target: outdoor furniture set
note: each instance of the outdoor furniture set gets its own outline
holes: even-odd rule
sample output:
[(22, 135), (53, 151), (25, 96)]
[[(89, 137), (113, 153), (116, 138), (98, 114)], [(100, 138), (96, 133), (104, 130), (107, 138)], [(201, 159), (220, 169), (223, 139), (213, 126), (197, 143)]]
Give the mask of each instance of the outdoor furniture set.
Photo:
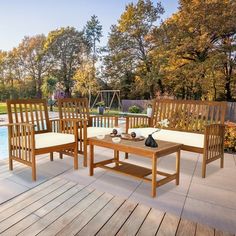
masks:
[[(82, 154), (84, 158), (83, 166), (87, 167), (87, 145), (90, 145), (90, 175), (93, 175), (95, 168), (99, 167), (152, 182), (152, 196), (156, 197), (156, 187), (160, 186), (175, 179), (177, 185), (179, 184), (180, 156), (180, 151), (184, 150), (203, 154), (202, 171), (202, 177), (206, 176), (206, 165), (211, 162), (217, 159), (221, 160), (221, 168), (223, 168), (224, 154), (224, 120), (226, 109), (226, 103), (222, 102), (183, 101), (177, 100), (157, 100), (153, 101), (153, 113), (151, 117), (141, 116), (130, 116), (126, 117), (126, 133), (135, 132), (146, 138), (150, 134), (158, 130), (153, 136), (157, 140), (158, 146), (154, 148), (145, 146), (145, 140), (131, 139), (121, 139), (119, 143), (114, 143), (111, 136), (112, 130), (118, 126), (118, 116), (90, 116), (87, 99), (81, 98), (70, 98), (58, 100), (59, 112), (59, 119), (49, 120), (46, 100), (11, 100), (7, 101), (9, 121), (8, 129), (9, 139), (9, 169), (13, 170), (13, 160), (18, 161), (32, 167), (32, 179), (36, 181), (36, 155), (46, 153), (50, 153), (50, 160), (53, 161), (53, 152), (59, 152), (61, 159), (63, 154), (74, 157), (74, 169), (78, 169), (78, 154)], [(157, 158), (176, 153), (176, 169), (175, 173), (166, 173), (157, 170)], [(131, 164), (127, 161), (120, 161), (119, 156), (119, 152), (124, 152), (127, 159), (128, 157), (128, 152), (151, 160), (152, 165), (151, 169)], [(98, 146), (108, 148), (114, 150), (114, 157), (111, 159), (94, 163), (94, 146)], [(159, 128), (159, 120), (169, 119), (169, 128)], [(157, 181), (156, 174), (166, 177)], [(104, 139), (99, 139), (102, 135), (104, 135)]]

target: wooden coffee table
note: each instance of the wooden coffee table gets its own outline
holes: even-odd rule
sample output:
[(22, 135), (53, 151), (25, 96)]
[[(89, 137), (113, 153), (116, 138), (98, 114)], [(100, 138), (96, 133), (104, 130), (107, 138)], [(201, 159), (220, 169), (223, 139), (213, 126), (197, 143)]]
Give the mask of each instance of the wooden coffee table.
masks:
[[(175, 143), (158, 140), (158, 148), (145, 147), (144, 141), (137, 141), (123, 140), (119, 143), (113, 143), (112, 138), (108, 135), (102, 140), (95, 138), (89, 138), (90, 150), (90, 176), (93, 176), (94, 172), (94, 168), (100, 167), (105, 169), (126, 175), (135, 177), (152, 183), (152, 189), (151, 196), (154, 197), (156, 196), (156, 188), (169, 182), (176, 179), (176, 185), (179, 185), (180, 163), (180, 152), (182, 144)], [(176, 152), (176, 172), (173, 174), (157, 171), (157, 158), (159, 158), (171, 154)], [(119, 161), (119, 151), (127, 153), (135, 154), (143, 158), (150, 158), (152, 162), (152, 167), (151, 169), (140, 166), (135, 165), (125, 162)], [(94, 163), (94, 146), (102, 147), (114, 150), (114, 158)], [(164, 176), (165, 177), (157, 181), (157, 174)], [(147, 178), (150, 174), (153, 178)], [(115, 163), (112, 166), (111, 163)]]

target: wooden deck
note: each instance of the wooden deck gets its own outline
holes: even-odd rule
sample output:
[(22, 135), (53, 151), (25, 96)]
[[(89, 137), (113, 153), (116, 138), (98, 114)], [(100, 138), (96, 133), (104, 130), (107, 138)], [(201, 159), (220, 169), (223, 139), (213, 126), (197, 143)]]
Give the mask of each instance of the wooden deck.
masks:
[(169, 236), (174, 235), (184, 235), (188, 236), (195, 235), (227, 236), (232, 235), (206, 226), (182, 219), (170, 214), (161, 212), (140, 204), (135, 203), (110, 194), (98, 191), (58, 177), (56, 177), (16, 197), (0, 206), (0, 235), (48, 235), (87, 235), (130, 235), (165, 235)]

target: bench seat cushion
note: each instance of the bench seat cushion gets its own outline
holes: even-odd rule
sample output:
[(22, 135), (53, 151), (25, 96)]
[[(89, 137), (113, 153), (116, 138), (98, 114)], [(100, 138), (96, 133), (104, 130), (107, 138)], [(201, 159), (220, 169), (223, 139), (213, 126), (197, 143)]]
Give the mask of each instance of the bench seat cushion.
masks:
[(96, 137), (98, 135), (106, 135), (112, 133), (113, 128), (96, 127), (95, 127), (88, 127), (87, 130), (87, 138)]
[[(204, 134), (193, 133), (187, 132), (178, 131), (168, 130), (163, 129), (153, 134), (154, 139), (178, 143), (185, 144), (183, 145), (190, 146), (199, 148), (203, 148), (204, 146)], [(144, 136), (145, 137), (149, 137), (147, 136), (156, 130), (158, 130), (155, 128), (136, 128), (132, 129), (129, 129), (128, 133), (135, 132), (136, 132), (140, 135)]]
[(35, 137), (35, 148), (38, 149), (50, 147), (66, 144), (72, 143), (75, 142), (75, 138), (73, 134), (67, 134), (59, 133), (47, 132), (49, 133), (36, 134)]

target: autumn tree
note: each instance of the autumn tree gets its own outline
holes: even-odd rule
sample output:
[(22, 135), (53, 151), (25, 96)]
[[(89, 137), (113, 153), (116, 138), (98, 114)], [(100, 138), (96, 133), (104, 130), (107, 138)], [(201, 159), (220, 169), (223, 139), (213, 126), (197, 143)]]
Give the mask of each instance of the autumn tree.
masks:
[(31, 77), (35, 84), (36, 93), (36, 97), (38, 98), (42, 98), (42, 91), (41, 87), (43, 83), (43, 79), (49, 72), (49, 71), (52, 67), (52, 60), (44, 49), (44, 45), (46, 41), (46, 37), (43, 35), (35, 35), (37, 36), (29, 37), (25, 37), (22, 41), (17, 49), (17, 55), (19, 59), (19, 63), (20, 65), (24, 70), (26, 74), (25, 76)]
[(82, 31), (81, 32), (72, 27), (68, 27), (64, 28), (62, 28), (52, 31), (48, 35), (44, 48), (49, 54), (53, 58), (54, 64), (54, 74), (58, 79), (60, 83), (64, 86), (65, 92), (66, 97), (71, 97), (71, 93), (73, 88), (74, 83), (73, 81), (73, 77), (76, 71), (81, 64), (84, 58), (88, 53), (89, 45)]
[[(164, 11), (160, 3), (158, 3), (155, 7), (153, 2), (149, 0), (139, 0), (137, 4), (131, 3), (127, 5), (125, 10), (118, 21), (117, 26), (113, 26), (109, 39), (108, 48), (110, 55), (109, 55), (112, 59), (112, 52), (118, 52), (118, 54), (113, 54), (113, 58), (117, 61), (116, 62), (121, 64), (121, 67), (128, 67), (125, 65), (126, 61), (136, 67), (135, 73), (143, 80), (145, 85), (142, 89), (146, 88), (150, 97), (154, 97), (156, 86), (155, 88), (155, 84), (159, 83), (161, 91), (162, 87), (161, 83), (156, 76), (153, 76), (152, 69), (153, 66), (152, 59), (150, 56), (150, 52), (154, 45), (147, 40), (149, 35), (152, 31), (161, 15)], [(112, 41), (123, 42), (123, 45), (113, 43), (109, 43)], [(134, 71), (128, 71), (128, 74), (134, 73)], [(147, 83), (145, 82), (150, 81)]]
[[(204, 1), (200, 0), (179, 0), (180, 7), (178, 12), (174, 14), (159, 27), (154, 30), (152, 36), (155, 39), (153, 43), (161, 47), (164, 57), (168, 59), (164, 69), (165, 79), (165, 83), (169, 85), (169, 88), (173, 87), (176, 92), (183, 98), (201, 98), (205, 93), (203, 86), (216, 69), (222, 73), (215, 73), (217, 79), (223, 82), (223, 89), (220, 82), (214, 83), (221, 86), (208, 88), (215, 92), (215, 90), (223, 91), (227, 100), (232, 100), (231, 88), (234, 78), (235, 55), (236, 11), (236, 5), (235, 1), (227, 0), (208, 0)], [(161, 52), (154, 49), (156, 55)]]
[(91, 93), (96, 93), (99, 87), (98, 83), (96, 79), (93, 75), (93, 69), (94, 71), (93, 65), (91, 61), (85, 61), (87, 62), (83, 62), (77, 70), (73, 78), (73, 79), (75, 82), (74, 88), (73, 91), (74, 93), (78, 93), (83, 96), (87, 96)]

